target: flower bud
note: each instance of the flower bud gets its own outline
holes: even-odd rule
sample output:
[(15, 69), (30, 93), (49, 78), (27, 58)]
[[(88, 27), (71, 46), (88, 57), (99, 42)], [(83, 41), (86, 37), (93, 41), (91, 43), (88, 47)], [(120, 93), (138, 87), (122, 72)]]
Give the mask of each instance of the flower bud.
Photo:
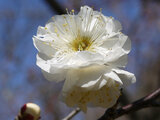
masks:
[(40, 107), (37, 105), (33, 103), (28, 103), (24, 105), (23, 105), (20, 111), (18, 116), (18, 120), (39, 120), (40, 118)]

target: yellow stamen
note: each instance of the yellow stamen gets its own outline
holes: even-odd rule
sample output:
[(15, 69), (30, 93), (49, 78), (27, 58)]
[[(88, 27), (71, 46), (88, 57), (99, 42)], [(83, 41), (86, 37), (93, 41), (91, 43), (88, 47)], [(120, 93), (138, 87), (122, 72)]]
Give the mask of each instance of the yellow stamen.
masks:
[(91, 46), (93, 42), (92, 43), (91, 38), (86, 36), (81, 36), (79, 35), (72, 41), (71, 46), (74, 51), (83, 51), (88, 50)]

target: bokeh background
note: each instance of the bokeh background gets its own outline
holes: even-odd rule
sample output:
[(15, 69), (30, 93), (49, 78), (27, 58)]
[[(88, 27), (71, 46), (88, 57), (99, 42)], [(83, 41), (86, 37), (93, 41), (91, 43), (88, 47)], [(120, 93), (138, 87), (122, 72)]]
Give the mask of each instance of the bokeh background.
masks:
[[(33, 45), (32, 36), (37, 34), (36, 33), (38, 25), (44, 26), (49, 19), (56, 14), (60, 14), (64, 13), (65, 8), (74, 9), (77, 13), (81, 5), (88, 5), (94, 7), (95, 10), (102, 8), (102, 13), (108, 16), (112, 16), (120, 21), (123, 27), (123, 33), (127, 34), (132, 39), (132, 50), (129, 56), (129, 61), (126, 69), (136, 75), (137, 81), (135, 84), (130, 86), (124, 90), (124, 94), (122, 97), (121, 104), (124, 105), (140, 98), (157, 89), (160, 85), (160, 0), (0, 0), (0, 120), (13, 120), (18, 113), (20, 107), (27, 102), (34, 102), (41, 106), (42, 114), (42, 120), (59, 120), (66, 116), (72, 109), (67, 107), (66, 105), (58, 100), (58, 96), (62, 87), (62, 83), (56, 83), (45, 80), (40, 70), (36, 65), (36, 54), (37, 52)], [(160, 120), (159, 108), (148, 108), (129, 115), (125, 115), (117, 120)], [(72, 119), (74, 120), (95, 120), (104, 113), (104, 109), (99, 108), (93, 109), (92, 108), (88, 110), (87, 115), (81, 112)]]

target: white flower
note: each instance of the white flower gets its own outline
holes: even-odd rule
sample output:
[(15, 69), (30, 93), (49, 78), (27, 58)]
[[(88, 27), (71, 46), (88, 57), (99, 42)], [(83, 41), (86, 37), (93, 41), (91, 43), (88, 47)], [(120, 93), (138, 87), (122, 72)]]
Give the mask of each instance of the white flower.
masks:
[(58, 15), (53, 18), (47, 23), (45, 27), (38, 27), (37, 36), (33, 37), (34, 44), (39, 52), (37, 56), (37, 65), (41, 68), (44, 75), (48, 80), (53, 81), (60, 81), (65, 80), (62, 92), (62, 98), (65, 103), (69, 106), (76, 106), (80, 107), (83, 111), (87, 111), (87, 105), (96, 106), (107, 108), (113, 106), (120, 95), (120, 88), (124, 85), (135, 82), (136, 80), (134, 74), (128, 72), (120, 69), (126, 66), (127, 62), (127, 55), (130, 51), (131, 47), (131, 43), (129, 38), (127, 36), (120, 32), (122, 28), (120, 23), (116, 20), (111, 17), (104, 16), (101, 12), (93, 11), (93, 9), (87, 6), (83, 6), (77, 15), (74, 15), (73, 9), (70, 14), (64, 15)]

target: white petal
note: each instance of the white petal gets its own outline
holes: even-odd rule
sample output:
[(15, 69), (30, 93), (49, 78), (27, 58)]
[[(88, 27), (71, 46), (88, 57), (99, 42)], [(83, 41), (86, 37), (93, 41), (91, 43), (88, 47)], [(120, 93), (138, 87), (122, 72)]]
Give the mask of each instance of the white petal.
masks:
[(70, 41), (74, 38), (77, 31), (75, 19), (76, 19), (76, 16), (72, 15), (68, 15), (64, 14), (66, 15), (57, 15), (51, 18), (46, 25), (46, 27), (51, 33), (55, 33), (59, 38), (62, 41)]
[(47, 80), (52, 81), (59, 82), (65, 80), (66, 71), (64, 70), (62, 70), (57, 73), (52, 74), (52, 72), (50, 73), (46, 72), (42, 70), (42, 72), (44, 76)]
[(106, 56), (106, 64), (109, 64), (113, 66), (120, 67), (125, 67), (127, 63), (128, 59), (127, 53), (128, 54), (130, 52), (131, 44), (130, 39), (126, 36), (123, 34), (119, 34), (115, 35), (113, 37), (109, 38), (106, 37), (103, 43), (100, 47), (101, 47), (107, 50), (106, 54), (107, 58)]
[(119, 67), (123, 68), (127, 65), (128, 61), (128, 56), (126, 55), (121, 55), (121, 56), (113, 61), (108, 62), (107, 64), (113, 67)]
[[(66, 22), (63, 16), (61, 15), (57, 15), (53, 17), (47, 22), (47, 23), (45, 27), (51, 32), (53, 33), (60, 32), (64, 34), (66, 34), (66, 32), (63, 26), (63, 24), (67, 23)], [(65, 17), (68, 15), (64, 15)]]
[(117, 83), (113, 80), (108, 80), (108, 83), (101, 88), (96, 90), (93, 89), (87, 90), (82, 87), (78, 86), (73, 86), (71, 90), (67, 92), (63, 92), (62, 95), (63, 100), (67, 105), (71, 107), (76, 106), (77, 106), (82, 109), (82, 111), (86, 112), (87, 108), (87, 105), (96, 106), (106, 108), (112, 107), (116, 102), (118, 98), (120, 95), (120, 90), (118, 85), (117, 87)]
[(87, 35), (92, 36), (92, 40), (93, 39), (97, 38), (97, 34), (98, 36), (104, 32), (105, 26), (104, 28), (105, 24), (104, 18), (103, 18), (101, 13), (96, 11), (93, 11), (93, 9), (87, 6), (83, 6), (85, 7), (81, 7), (81, 9), (79, 13), (78, 14), (78, 18), (79, 18), (77, 22), (78, 22), (78, 26), (81, 28), (79, 29), (82, 35), (87, 36)]
[[(99, 46), (105, 48), (107, 49), (112, 48), (116, 45), (118, 45), (117, 44), (119, 41), (119, 34), (114, 34), (114, 35), (109, 37), (107, 36), (103, 37), (103, 39), (104, 39), (102, 44)], [(116, 47), (117, 47), (118, 46), (116, 46)]]
[(81, 52), (77, 52), (66, 55), (61, 56), (59, 59), (55, 57), (54, 57), (51, 59), (49, 64), (53, 64), (51, 65), (54, 69), (54, 67), (61, 69), (59, 68), (64, 69), (68, 69), (77, 68), (89, 66), (93, 64), (97, 64), (101, 65), (104, 64), (104, 59), (102, 55), (101, 54), (87, 51), (79, 51)]
[(112, 19), (113, 21), (114, 26), (113, 29), (114, 32), (118, 32), (122, 30), (122, 26), (120, 22), (118, 20)]
[(104, 38), (103, 44), (99, 47), (102, 47), (108, 49), (115, 49), (119, 47), (123, 49), (126, 54), (128, 54), (130, 52), (131, 46), (131, 42), (129, 38), (127, 38), (129, 37), (121, 33), (116, 33), (118, 34), (114, 34), (114, 35), (109, 37), (107, 36), (104, 37), (103, 40)]
[(104, 58), (104, 56), (100, 55), (102, 54), (86, 51), (82, 51), (74, 53), (72, 57), (69, 62), (70, 65), (79, 66), (86, 66), (87, 65), (96, 63), (96, 64), (100, 63), (98, 64), (103, 64)]
[(104, 78), (107, 80), (111, 80), (109, 79), (117, 81), (118, 83), (123, 84), (121, 80), (117, 74), (112, 71), (108, 72), (104, 74)]
[(53, 48), (49, 43), (48, 41), (48, 43), (37, 38), (38, 37), (33, 37), (33, 41), (34, 45), (40, 53), (42, 53), (48, 56), (49, 57), (51, 57), (54, 53), (55, 55), (56, 49)]
[(42, 72), (44, 76), (47, 80), (52, 81), (58, 82), (64, 80), (66, 76), (66, 69), (60, 68), (56, 67), (58, 66), (53, 66), (50, 62), (51, 59), (46, 56), (43, 54), (39, 53), (38, 55), (37, 53), (37, 64), (42, 70)]
[(128, 61), (128, 57), (126, 53), (125, 53), (123, 49), (119, 48), (111, 50), (107, 53), (106, 57), (107, 55), (105, 62), (107, 65), (111, 65), (112, 67), (116, 66), (114, 67), (125, 67)]
[(106, 24), (106, 29), (109, 34), (115, 32), (117, 32), (121, 31), (122, 27), (119, 21), (114, 19), (113, 17), (109, 17), (103, 16), (105, 20)]
[(94, 87), (101, 78), (106, 71), (106, 67), (102, 65), (91, 65), (91, 66), (79, 68), (77, 69), (73, 69), (68, 72), (64, 86), (63, 91), (67, 92), (68, 91), (74, 86), (79, 86), (85, 89), (99, 89), (95, 87)]
[(48, 34), (44, 27), (40, 26), (38, 26), (37, 35), (39, 35), (39, 36)]
[[(87, 99), (87, 92), (84, 92), (83, 89), (82, 89), (78, 87), (72, 87), (72, 89), (66, 93), (67, 92), (62, 92), (62, 96), (63, 102), (64, 102), (68, 105), (66, 106), (73, 107), (78, 107), (84, 112), (88, 111), (87, 110), (87, 101), (88, 103)], [(85, 95), (86, 97), (84, 97)]]
[(130, 52), (131, 48), (131, 41), (128, 36), (124, 35), (125, 34), (120, 34), (120, 43), (119, 41), (120, 45), (121, 47), (122, 45), (123, 50), (128, 54)]
[(113, 69), (113, 72), (114, 70), (122, 81), (125, 87), (126, 86), (127, 86), (131, 84), (136, 82), (136, 78), (135, 78), (134, 74), (131, 73), (123, 70), (117, 69)]
[[(85, 31), (83, 32), (87, 31), (87, 27), (90, 26), (91, 23), (89, 23), (94, 21), (90, 21), (89, 17), (90, 19), (91, 17), (91, 13), (93, 16), (93, 9), (87, 6), (83, 6), (85, 7), (81, 7), (80, 12), (78, 14), (79, 18), (80, 16), (80, 21), (78, 21), (82, 23), (81, 24), (80, 26), (82, 27), (80, 27), (82, 31)], [(90, 30), (90, 29), (89, 28), (89, 30)]]
[(49, 72), (50, 71), (51, 65), (47, 63), (48, 62), (46, 61), (50, 59), (44, 54), (41, 53), (37, 54), (37, 61), (36, 62), (37, 66), (38, 66), (43, 70), (47, 72)]
[(131, 42), (129, 38), (127, 38), (129, 37), (121, 33), (120, 35), (119, 33), (119, 40), (117, 42), (114, 46), (114, 47), (111, 48), (113, 49), (118, 47), (122, 47), (122, 48), (127, 55), (130, 51), (131, 47)]
[(108, 80), (108, 83), (100, 89), (96, 91), (92, 91), (90, 97), (91, 98), (90, 105), (91, 107), (100, 106), (98, 107), (108, 108), (112, 107), (116, 102), (120, 95), (120, 91), (119, 86), (116, 85), (114, 81), (110, 80), (109, 82)]

